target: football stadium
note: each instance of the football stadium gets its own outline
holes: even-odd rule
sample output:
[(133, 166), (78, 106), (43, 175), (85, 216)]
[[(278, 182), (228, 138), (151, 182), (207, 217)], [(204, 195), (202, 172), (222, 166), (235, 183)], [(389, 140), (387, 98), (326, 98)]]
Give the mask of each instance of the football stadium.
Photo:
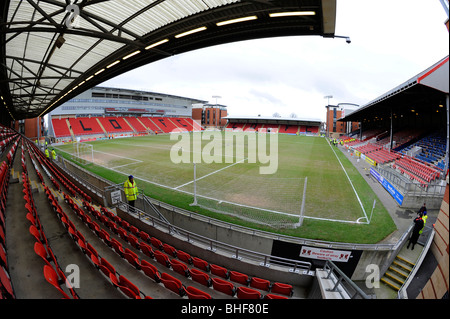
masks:
[(256, 313), (262, 315), (284, 310), (285, 304), (269, 299), (284, 299), (292, 309), (305, 300), (354, 299), (448, 299), (449, 141), (449, 59), (448, 55), (387, 92), (350, 111), (341, 105), (325, 105), (326, 121), (306, 117), (237, 116), (226, 113), (226, 106), (196, 98), (143, 90), (108, 87), (102, 83), (121, 74), (169, 56), (219, 44), (269, 37), (314, 35), (335, 38), (336, 1), (323, 0), (301, 1), (133, 1), (76, 1), (69, 5), (62, 1), (9, 1), (0, 4), (1, 32), (1, 119), (0, 299), (160, 299), (153, 304), (167, 309), (167, 314), (213, 314), (212, 303), (190, 303), (192, 299), (214, 299), (219, 306), (214, 315)]

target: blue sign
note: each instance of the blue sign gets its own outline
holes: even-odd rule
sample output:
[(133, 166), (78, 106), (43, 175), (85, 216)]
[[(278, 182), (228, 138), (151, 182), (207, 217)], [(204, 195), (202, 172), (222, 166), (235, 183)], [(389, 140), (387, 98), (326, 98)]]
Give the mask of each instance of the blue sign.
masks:
[(403, 199), (403, 195), (388, 181), (382, 176), (373, 168), (371, 168), (370, 171), (371, 175), (387, 190), (396, 201), (399, 205), (402, 205)]

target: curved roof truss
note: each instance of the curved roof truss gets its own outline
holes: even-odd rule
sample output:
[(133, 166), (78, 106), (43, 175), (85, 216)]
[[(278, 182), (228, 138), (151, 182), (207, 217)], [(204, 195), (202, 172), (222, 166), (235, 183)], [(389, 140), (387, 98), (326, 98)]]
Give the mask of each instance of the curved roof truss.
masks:
[(137, 67), (177, 54), (213, 45), (258, 38), (297, 35), (316, 35), (334, 38), (336, 7), (336, 0), (111, 0), (5, 0), (0, 6), (0, 88), (1, 102), (8, 112), (0, 111), (2, 122), (42, 116), (71, 98), (91, 87)]

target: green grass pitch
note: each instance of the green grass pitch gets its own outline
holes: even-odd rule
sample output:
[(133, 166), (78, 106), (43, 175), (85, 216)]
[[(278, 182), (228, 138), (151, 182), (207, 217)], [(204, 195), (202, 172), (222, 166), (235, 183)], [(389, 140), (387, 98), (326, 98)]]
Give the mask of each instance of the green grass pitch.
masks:
[[(180, 148), (180, 140), (168, 135), (149, 136), (87, 142), (94, 147), (95, 164), (82, 165), (87, 169), (116, 183), (122, 183), (129, 174), (134, 175), (140, 188), (149, 196), (186, 209), (245, 226), (306, 238), (340, 242), (363, 243), (376, 243), (394, 231), (396, 227), (389, 214), (370, 187), (356, 169), (338, 149), (329, 145), (326, 138), (276, 134), (277, 150), (270, 149), (271, 140), (262, 133), (256, 138), (264, 138), (266, 149), (264, 154), (269, 155), (272, 160), (277, 156), (276, 171), (272, 174), (260, 174), (260, 168), (269, 166), (258, 161), (258, 145), (255, 150), (252, 143), (245, 139), (245, 144), (239, 144), (223, 132), (216, 144), (208, 140), (202, 140), (196, 149), (192, 142), (200, 133), (183, 134), (184, 141), (190, 141), (190, 149)], [(305, 178), (307, 182), (303, 225), (296, 229), (274, 229), (196, 207), (189, 206), (193, 201), (194, 185), (193, 181), (194, 169), (193, 161), (196, 155), (202, 161), (196, 164), (197, 194), (235, 203), (299, 216)], [(189, 163), (173, 163), (174, 154), (179, 154), (189, 154)], [(374, 199), (377, 201), (370, 224), (356, 223), (357, 219), (366, 221), (365, 216), (370, 216)], [(217, 163), (206, 164), (204, 159), (215, 151)], [(73, 150), (72, 144), (58, 146), (59, 150), (70, 154)], [(245, 147), (244, 158), (236, 158), (236, 153), (239, 147)], [(250, 162), (252, 153), (257, 155), (256, 163)], [(226, 154), (226, 147), (234, 152), (231, 157)]]

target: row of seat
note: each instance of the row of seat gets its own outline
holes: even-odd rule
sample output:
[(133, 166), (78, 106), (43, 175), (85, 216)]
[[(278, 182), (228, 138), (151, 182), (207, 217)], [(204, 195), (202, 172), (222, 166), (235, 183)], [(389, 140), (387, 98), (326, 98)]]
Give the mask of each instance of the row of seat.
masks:
[[(34, 251), (44, 261), (43, 272), (45, 279), (54, 287), (59, 291), (64, 299), (77, 299), (79, 298), (74, 288), (70, 284), (55, 256), (47, 238), (44, 228), (40, 221), (33, 198), (29, 180), (27, 173), (23, 170), (22, 177), (23, 189), (26, 213), (26, 217), (31, 224), (29, 230), (30, 234), (35, 238)], [(65, 291), (63, 284), (66, 286), (67, 291)]]
[(355, 151), (356, 150), (363, 154), (368, 154), (375, 151), (379, 150), (381, 148), (379, 145), (371, 144), (373, 143), (368, 143), (368, 144), (361, 146), (355, 148)]
[(392, 167), (395, 169), (398, 167), (402, 173), (407, 173), (412, 178), (417, 180), (422, 183), (429, 183), (434, 180), (440, 177), (440, 175), (438, 171), (405, 156), (396, 160)]
[(67, 119), (61, 118), (52, 118), (52, 123), (55, 137), (67, 137), (71, 136), (70, 130), (68, 124), (76, 136), (80, 136), (102, 134), (133, 133), (142, 133), (151, 130), (160, 133), (168, 133), (180, 129), (190, 131), (201, 130), (200, 126), (196, 125), (192, 119), (184, 118), (150, 117), (99, 117), (86, 118), (88, 117), (72, 118)]
[[(22, 175), (23, 190), (25, 203), (26, 217), (30, 223), (29, 232), (35, 238), (34, 251), (44, 262), (43, 273), (46, 280), (61, 293), (62, 297), (66, 299), (78, 299), (78, 295), (70, 285), (61, 267), (58, 262), (56, 257), (49, 243), (42, 224), (41, 223), (33, 198), (25, 158), (25, 147), (22, 140), (22, 155), (21, 162), (23, 170)], [(64, 291), (62, 284), (66, 284), (68, 292)]]
[(439, 162), (443, 159), (445, 159), (445, 155), (446, 143), (445, 134), (441, 132), (435, 132), (417, 141), (404, 147), (399, 148), (401, 153), (406, 154), (410, 150), (416, 147), (421, 147), (422, 149), (420, 153), (415, 155), (415, 158), (428, 163), (433, 164), (439, 167), (436, 162)]
[(319, 126), (293, 125), (286, 125), (268, 124), (246, 123), (228, 123), (225, 129), (229, 129), (239, 131), (258, 131), (262, 129), (266, 130), (270, 129), (271, 132), (291, 134), (307, 134), (305, 133), (314, 134), (319, 134)]
[[(163, 244), (158, 240), (139, 230), (105, 208), (101, 207), (101, 212), (97, 211), (88, 201), (83, 200), (84, 208), (111, 230), (135, 248), (140, 250), (146, 255), (169, 268), (182, 274), (208, 287), (214, 286), (214, 289), (232, 296), (236, 294), (238, 298), (249, 298), (253, 296), (264, 296), (252, 287), (270, 292), (263, 297), (270, 298), (284, 297), (275, 294), (292, 295), (292, 286), (280, 283), (271, 284), (268, 280), (256, 278), (250, 278), (246, 275), (226, 269), (216, 265), (211, 265), (197, 257), (192, 257), (186, 253), (179, 251), (167, 244)], [(64, 199), (78, 216), (107, 244), (137, 269), (142, 271), (156, 282), (161, 282), (167, 288), (182, 296), (186, 295), (190, 298), (206, 297), (210, 295), (191, 286), (186, 287), (177, 279), (168, 273), (160, 272), (151, 264), (144, 260), (140, 260), (131, 249), (123, 247), (118, 241), (113, 238), (79, 208), (69, 195), (64, 194)], [(210, 278), (208, 274), (199, 270), (183, 267), (181, 261), (216, 275), (224, 278)], [(86, 245), (84, 240), (77, 239), (77, 244), (84, 250)], [(120, 282), (120, 275), (109, 279), (115, 283)], [(247, 287), (236, 287), (227, 279), (236, 282)], [(168, 255), (176, 256), (181, 260), (169, 259)], [(72, 227), (72, 236), (76, 235)], [(158, 249), (153, 252), (152, 246)], [(56, 201), (51, 203), (56, 206)], [(127, 278), (122, 278), (125, 283)], [(98, 258), (96, 254), (92, 258)], [(139, 296), (134, 293), (134, 297)]]
[(37, 159), (43, 168), (45, 167), (50, 170), (49, 175), (53, 183), (58, 190), (60, 189), (58, 182), (64, 185), (67, 190), (74, 196), (80, 195), (84, 199), (90, 202), (93, 199), (81, 189), (77, 186), (69, 179), (56, 168), (52, 161), (45, 157), (35, 144), (31, 143), (28, 143), (29, 148), (31, 148), (35, 158)]
[[(11, 161), (3, 161), (0, 166), (0, 299), (14, 299), (15, 295), (9, 272), (6, 245), (6, 218), (5, 214), (10, 175), (10, 169)], [(18, 134), (13, 135), (9, 134), (7, 130), (1, 133), (4, 138), (2, 141), (2, 152), (11, 144), (16, 145)], [(15, 156), (15, 150), (12, 154), (12, 160)]]
[[(84, 238), (84, 237), (80, 231), (78, 231), (58, 202), (48, 186), (47, 187), (44, 182), (42, 184), (48, 200), (53, 210), (59, 218), (61, 222), (68, 232), (69, 236), (74, 240), (77, 245), (93, 264), (100, 271), (110, 280), (114, 287), (118, 288), (128, 297), (137, 299), (143, 297), (148, 298), (150, 297), (144, 295), (135, 285), (124, 276), (116, 272), (114, 268), (106, 259), (102, 258), (92, 246)], [(56, 282), (54, 275), (49, 268), (47, 264), (44, 270), (44, 274), (47, 280), (58, 288), (58, 286), (54, 284)], [(63, 295), (64, 298), (68, 298), (68, 295)]]
[(369, 157), (378, 163), (384, 164), (385, 163), (393, 161), (399, 158), (400, 156), (401, 155), (394, 151), (389, 151), (383, 148), (382, 148), (372, 152), (367, 155)]
[[(132, 225), (104, 207), (100, 207), (100, 212), (87, 202), (83, 202), (84, 208), (111, 230), (135, 248), (140, 250), (149, 257), (154, 259), (162, 265), (168, 268), (207, 287), (213, 286), (214, 289), (229, 295), (234, 296), (239, 289), (234, 286), (230, 281), (246, 286), (274, 293), (267, 297), (277, 298), (273, 294), (282, 294), (288, 296), (292, 296), (293, 292), (293, 286), (277, 282), (273, 283), (267, 280), (255, 277), (251, 277), (245, 274), (235, 271), (231, 271), (218, 265), (211, 264), (200, 258), (193, 256), (166, 243), (165, 243)], [(136, 268), (139, 268), (139, 261), (134, 257), (130, 259), (124, 252), (122, 247), (112, 241), (111, 245), (117, 252), (129, 260)], [(110, 241), (104, 233), (98, 235), (107, 243)], [(160, 276), (156, 272), (155, 277), (156, 281), (161, 280)], [(65, 199), (69, 201), (69, 205), (73, 205), (69, 197)], [(178, 289), (182, 289), (181, 285), (177, 285)], [(191, 265), (196, 268), (189, 268), (188, 265)], [(216, 277), (212, 277), (207, 273), (210, 273)]]
[[(2, 154), (8, 145), (10, 145), (12, 141), (13, 141), (17, 138), (18, 134), (12, 131), (4, 131), (1, 133), (0, 144), (0, 154)], [(7, 129), (2, 126), (0, 126), (1, 131), (2, 130), (4, 130)]]

